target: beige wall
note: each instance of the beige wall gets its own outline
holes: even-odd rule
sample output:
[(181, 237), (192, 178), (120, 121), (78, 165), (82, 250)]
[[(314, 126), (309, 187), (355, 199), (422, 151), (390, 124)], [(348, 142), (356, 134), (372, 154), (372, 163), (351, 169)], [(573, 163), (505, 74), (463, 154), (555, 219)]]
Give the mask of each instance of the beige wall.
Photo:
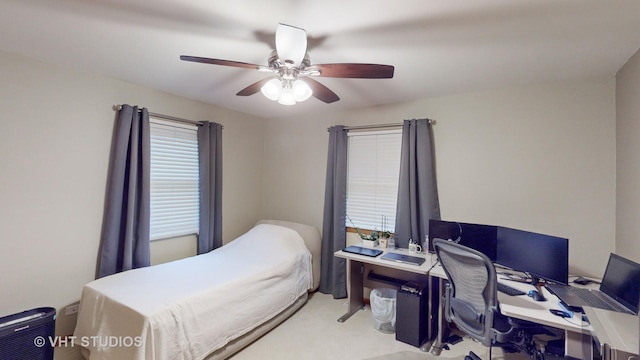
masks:
[[(197, 120), (210, 120), (224, 124), (223, 236), (226, 242), (243, 233), (258, 220), (260, 208), (263, 136), (261, 119), (174, 96), (105, 77), (58, 67), (6, 53), (0, 52), (0, 201), (0, 290), (0, 316), (40, 306), (51, 306), (59, 309), (80, 299), (82, 285), (94, 279), (103, 211), (108, 162), (115, 116), (111, 105), (125, 103), (142, 105), (154, 112)], [(155, 263), (195, 254), (194, 239), (175, 239), (152, 243), (152, 256)], [(59, 333), (66, 334), (72, 332), (74, 320), (60, 314), (58, 318)]]
[(640, 51), (638, 51), (623, 67), (616, 75), (616, 104), (617, 126), (616, 135), (617, 157), (616, 229), (616, 252), (635, 261), (640, 262), (640, 166)]
[(607, 258), (606, 254), (614, 249), (615, 215), (615, 81), (613, 76), (587, 80), (561, 82), (421, 100), (400, 104), (297, 118), (268, 120), (265, 130), (264, 177), (263, 216), (310, 223), (321, 228), (328, 134), (326, 128), (333, 124), (355, 125), (400, 122), (404, 119), (429, 117), (438, 120), (434, 130), (440, 203), (443, 219), (500, 225), (570, 238), (570, 272), (587, 275), (602, 274)]

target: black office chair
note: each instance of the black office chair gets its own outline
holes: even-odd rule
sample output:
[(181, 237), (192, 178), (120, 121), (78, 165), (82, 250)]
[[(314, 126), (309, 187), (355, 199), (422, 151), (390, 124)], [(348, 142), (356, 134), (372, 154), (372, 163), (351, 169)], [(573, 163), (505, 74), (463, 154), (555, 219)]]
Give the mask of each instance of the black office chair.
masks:
[[(505, 352), (525, 352), (531, 359), (544, 360), (544, 354), (535, 345), (532, 335), (548, 333), (543, 327), (531, 322), (509, 318), (500, 313), (497, 297), (497, 278), (494, 266), (490, 259), (485, 255), (475, 250), (453, 242), (440, 239), (433, 239), (433, 246), (449, 280), (444, 298), (445, 316), (447, 321), (455, 324), (457, 328), (488, 347), (488, 357), (491, 358), (491, 350), (494, 345), (503, 348)], [(475, 354), (471, 352), (465, 359), (481, 359)]]

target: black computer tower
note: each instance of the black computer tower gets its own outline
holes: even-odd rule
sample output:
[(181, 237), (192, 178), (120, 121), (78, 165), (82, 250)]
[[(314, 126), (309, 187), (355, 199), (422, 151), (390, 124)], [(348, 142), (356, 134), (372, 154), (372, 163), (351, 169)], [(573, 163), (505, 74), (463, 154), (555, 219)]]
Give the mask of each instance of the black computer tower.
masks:
[(415, 282), (408, 282), (400, 288), (397, 294), (396, 307), (396, 340), (409, 344), (416, 347), (420, 347), (428, 339), (429, 333), (429, 319), (428, 294), (429, 290), (428, 282), (421, 283)]
[(0, 318), (0, 360), (53, 360), (54, 354), (54, 348), (52, 342), (54, 342), (56, 310), (50, 307), (42, 307), (18, 313)]

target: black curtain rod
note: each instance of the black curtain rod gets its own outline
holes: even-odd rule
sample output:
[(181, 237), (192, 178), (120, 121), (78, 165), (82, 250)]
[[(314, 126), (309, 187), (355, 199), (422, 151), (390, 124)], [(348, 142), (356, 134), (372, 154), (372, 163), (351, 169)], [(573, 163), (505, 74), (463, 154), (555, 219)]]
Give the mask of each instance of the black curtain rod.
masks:
[[(150, 116), (167, 120), (192, 124), (198, 125), (202, 125), (202, 121), (198, 121), (194, 120), (180, 118), (172, 116), (161, 114), (150, 112), (149, 111), (149, 116)], [(114, 105), (113, 107), (114, 111), (118, 111), (122, 109), (122, 105)], [(224, 126), (221, 127), (224, 128)]]
[[(390, 123), (388, 124), (376, 124), (372, 125), (352, 126), (346, 126), (345, 125), (344, 130), (348, 131), (355, 130), (372, 130), (376, 129), (395, 128), (399, 128), (403, 126), (403, 123)], [(432, 119), (426, 119), (430, 125), (436, 125), (436, 120)], [(329, 131), (329, 128), (327, 128), (327, 131)], [(415, 119), (409, 119), (412, 120), (417, 120)]]

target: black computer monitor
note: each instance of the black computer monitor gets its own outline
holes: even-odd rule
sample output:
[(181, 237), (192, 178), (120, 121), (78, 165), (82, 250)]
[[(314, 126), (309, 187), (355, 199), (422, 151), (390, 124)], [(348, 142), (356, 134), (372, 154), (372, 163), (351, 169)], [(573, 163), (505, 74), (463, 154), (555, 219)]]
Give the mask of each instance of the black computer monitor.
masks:
[(481, 252), (494, 261), (496, 260), (496, 226), (448, 221), (430, 219), (429, 224), (429, 239), (428, 248), (429, 252), (434, 253), (433, 242), (433, 238), (438, 238), (453, 241)]
[(537, 278), (568, 285), (568, 239), (559, 237), (502, 227), (497, 227), (497, 256), (496, 263), (505, 266), (514, 270), (525, 272), (533, 278)]

